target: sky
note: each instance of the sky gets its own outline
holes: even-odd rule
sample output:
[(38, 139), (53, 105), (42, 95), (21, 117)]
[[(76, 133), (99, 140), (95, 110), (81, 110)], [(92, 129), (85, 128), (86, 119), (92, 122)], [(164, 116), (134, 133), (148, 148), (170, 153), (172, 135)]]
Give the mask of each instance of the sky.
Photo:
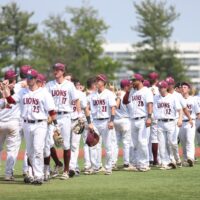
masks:
[[(134, 43), (140, 40), (136, 32), (130, 28), (133, 27), (137, 24), (135, 12), (133, 2), (140, 3), (142, 0), (87, 0), (91, 6), (98, 10), (99, 16), (104, 19), (109, 28), (105, 36), (106, 40), (109, 42), (121, 43), (122, 42)], [(173, 23), (174, 31), (171, 40), (178, 42), (200, 42), (200, 0), (166, 0), (167, 3), (171, 5), (175, 5), (176, 9), (180, 14), (180, 18)], [(17, 2), (21, 9), (27, 11), (35, 13), (31, 20), (33, 22), (37, 22), (41, 25), (43, 20), (48, 18), (49, 14), (55, 14), (62, 13), (67, 6), (78, 7), (82, 5), (83, 0), (0, 0), (0, 4), (1, 6), (14, 1)]]

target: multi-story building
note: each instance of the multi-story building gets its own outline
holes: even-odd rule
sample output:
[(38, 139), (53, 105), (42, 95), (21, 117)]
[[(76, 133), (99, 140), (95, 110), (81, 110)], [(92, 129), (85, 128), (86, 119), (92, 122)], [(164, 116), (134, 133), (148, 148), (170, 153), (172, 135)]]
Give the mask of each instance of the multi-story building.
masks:
[[(175, 45), (178, 50), (179, 50), (179, 54), (177, 54), (177, 57), (180, 58), (185, 66), (186, 70), (186, 74), (190, 79), (192, 84), (198, 89), (200, 89), (200, 43), (176, 43)], [(122, 67), (116, 75), (119, 79), (123, 78), (127, 78), (131, 76), (134, 72), (127, 70), (126, 66), (132, 64), (135, 57), (135, 51), (136, 51), (130, 43), (107, 43), (103, 45), (105, 55), (109, 56), (113, 59), (121, 62), (123, 66)]]

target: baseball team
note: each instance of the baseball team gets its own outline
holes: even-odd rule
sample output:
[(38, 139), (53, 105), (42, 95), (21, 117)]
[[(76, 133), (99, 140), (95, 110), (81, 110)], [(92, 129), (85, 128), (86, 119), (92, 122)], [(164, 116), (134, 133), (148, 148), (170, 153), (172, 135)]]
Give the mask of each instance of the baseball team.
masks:
[[(120, 170), (138, 172), (148, 172), (153, 166), (163, 170), (175, 169), (179, 167), (193, 167), (195, 162), (195, 140), (200, 146), (200, 135), (197, 130), (200, 124), (200, 98), (192, 93), (191, 85), (186, 82), (176, 83), (172, 77), (168, 77), (164, 80), (159, 80), (159, 75), (153, 72), (148, 75), (148, 80), (144, 80), (141, 74), (136, 73), (129, 79), (120, 80), (120, 90), (109, 84), (106, 74), (102, 74), (89, 78), (86, 83), (87, 89), (76, 79), (66, 72), (66, 66), (61, 63), (55, 63), (52, 68), (54, 80), (46, 82), (46, 77), (28, 65), (20, 67), (19, 75), (20, 81), (16, 82), (17, 74), (11, 68), (5, 72), (4, 79), (0, 83), (0, 153), (5, 145), (7, 154), (4, 181), (14, 181), (14, 169), (22, 139), (25, 139), (26, 148), (23, 165), (24, 184), (31, 184), (40, 185), (51, 178), (57, 178), (64, 180), (80, 175), (80, 170), (78, 162), (80, 142), (83, 142), (84, 162), (84, 168), (83, 172), (85, 175), (96, 174), (103, 171), (105, 175), (111, 175), (113, 170)], [(55, 129), (62, 139), (63, 161), (59, 159), (54, 139)], [(122, 144), (123, 154), (123, 166), (117, 166), (119, 150)], [(84, 122), (84, 128), (79, 135), (73, 127), (80, 121)], [(102, 162), (102, 145), (104, 145), (105, 153), (105, 163)], [(51, 157), (55, 164), (54, 169), (49, 168)], [(179, 143), (181, 144), (183, 157), (181, 161), (179, 150)]]

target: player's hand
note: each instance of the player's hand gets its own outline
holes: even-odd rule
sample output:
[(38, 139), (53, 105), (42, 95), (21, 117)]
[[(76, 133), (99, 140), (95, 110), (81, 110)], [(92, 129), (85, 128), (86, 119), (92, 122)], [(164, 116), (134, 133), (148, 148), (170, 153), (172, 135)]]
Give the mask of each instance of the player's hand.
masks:
[(114, 123), (110, 121), (108, 123), (108, 129), (113, 129), (114, 127)]
[(151, 118), (147, 118), (146, 123), (146, 127), (150, 127), (152, 123), (152, 119)]
[(93, 123), (89, 123), (91, 124), (88, 124), (88, 128), (91, 130), (94, 130), (94, 126)]
[(179, 119), (177, 122), (177, 126), (180, 127), (182, 126), (182, 119)]
[(11, 95), (10, 90), (8, 86), (8, 85), (3, 83), (2, 86), (2, 94), (4, 98), (9, 97)]
[(193, 120), (191, 119), (190, 118), (188, 123), (191, 125), (191, 129), (193, 126)]

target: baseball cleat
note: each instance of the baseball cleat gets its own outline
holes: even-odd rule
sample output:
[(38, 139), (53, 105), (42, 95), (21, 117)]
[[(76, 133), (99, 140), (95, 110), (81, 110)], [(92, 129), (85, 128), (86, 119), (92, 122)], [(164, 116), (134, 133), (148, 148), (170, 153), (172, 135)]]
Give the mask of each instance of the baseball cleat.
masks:
[(126, 171), (138, 171), (138, 170), (135, 166), (131, 165), (124, 165), (123, 169)]
[(24, 182), (25, 184), (29, 184), (34, 182), (34, 178), (30, 176), (28, 176), (28, 175), (24, 177)]
[(52, 179), (53, 178), (57, 177), (60, 173), (62, 170), (63, 172), (63, 166), (57, 166), (59, 165), (55, 166), (53, 171), (51, 175)]
[(32, 183), (32, 184), (37, 185), (42, 185), (43, 183), (43, 179), (41, 178), (37, 178), (39, 179), (35, 179)]
[(92, 168), (88, 168), (84, 170), (84, 174), (87, 175), (91, 175), (92, 174), (94, 170)]
[(4, 177), (4, 181), (14, 181), (15, 179), (13, 175), (7, 175)]
[(112, 171), (108, 170), (106, 170), (104, 174), (105, 175), (111, 175), (112, 173)]
[(139, 170), (137, 171), (142, 172), (146, 172), (150, 170), (152, 168), (148, 167), (142, 167), (137, 169)]
[(194, 163), (192, 159), (188, 159), (187, 162), (189, 165), (189, 167), (193, 167), (194, 165)]
[(158, 169), (164, 170), (168, 170), (172, 169), (172, 167), (167, 165), (160, 165), (162, 166)]
[(177, 167), (181, 168), (182, 166), (182, 162), (180, 161), (181, 162), (176, 162)]
[(68, 172), (69, 178), (73, 178), (74, 177), (76, 173), (75, 170), (69, 170), (69, 174)]
[(176, 164), (172, 162), (167, 165), (173, 169), (176, 169)]
[(69, 177), (68, 172), (63, 172), (62, 177), (61, 175), (60, 180), (65, 180), (69, 179)]

